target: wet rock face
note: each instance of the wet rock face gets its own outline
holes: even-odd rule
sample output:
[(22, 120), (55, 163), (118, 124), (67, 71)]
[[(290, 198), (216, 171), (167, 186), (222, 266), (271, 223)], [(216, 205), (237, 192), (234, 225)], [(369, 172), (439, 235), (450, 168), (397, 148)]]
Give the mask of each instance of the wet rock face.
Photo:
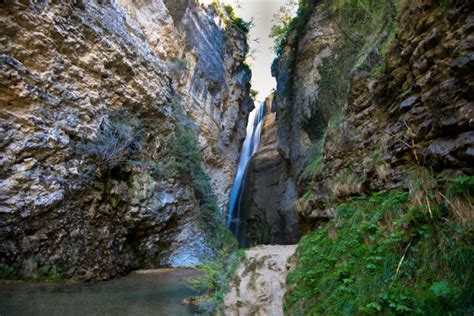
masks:
[[(473, 4), (468, 1), (459, 1), (449, 10), (445, 11), (437, 4), (427, 1), (412, 2), (400, 15), (395, 42), (388, 50), (386, 67), (383, 75), (375, 79), (369, 72), (358, 70), (353, 73), (351, 88), (344, 120), (336, 129), (327, 132), (323, 150), (324, 167), (313, 176), (312, 180), (315, 184), (310, 199), (297, 204), (297, 211), (305, 227), (309, 229), (333, 216), (332, 203), (345, 201), (348, 197), (396, 187), (407, 187), (410, 171), (414, 165), (430, 168), (437, 174), (447, 177), (473, 174), (473, 149), (474, 145), (472, 91), (474, 79), (472, 71), (473, 31)], [(304, 105), (301, 96), (315, 89), (297, 83), (294, 106), (298, 109), (291, 113), (298, 113)], [(295, 83), (306, 77), (296, 75)], [(317, 76), (306, 74), (317, 81)], [(318, 45), (301, 43), (299, 49), (304, 45)], [(291, 129), (299, 126), (291, 124)]]
[(241, 211), (242, 243), (246, 246), (254, 246), (260, 244), (296, 244), (299, 238), (300, 232), (297, 216), (294, 210), (293, 203), (297, 195), (295, 184), (291, 176), (290, 163), (278, 147), (276, 113), (271, 113), (272, 98), (267, 98), (265, 106), (267, 112), (263, 123), (260, 147), (256, 154), (250, 160), (246, 176), (244, 198)]
[[(165, 176), (156, 169), (171, 147), (176, 124), (186, 124), (196, 129), (201, 146), (209, 146), (217, 157), (237, 157), (244, 128), (240, 121), (244, 121), (251, 106), (238, 103), (245, 99), (245, 89), (237, 90), (237, 86), (246, 86), (250, 77), (242, 79), (237, 70), (244, 58), (233, 50), (244, 46), (244, 38), (230, 36), (218, 46), (210, 47), (206, 55), (189, 44), (194, 36), (179, 29), (162, 0), (140, 2), (121, 0), (116, 3), (105, 1), (64, 1), (33, 3), (22, 1), (8, 1), (0, 6), (1, 43), (4, 48), (0, 57), (0, 145), (2, 152), (0, 159), (0, 262), (21, 269), (28, 275), (43, 267), (53, 267), (66, 277), (93, 278), (107, 278), (141, 267), (174, 266), (191, 266), (212, 255), (206, 230), (200, 223), (200, 206), (189, 180)], [(127, 148), (127, 160), (105, 169), (93, 156), (84, 155), (83, 145), (93, 142), (114, 121), (114, 117), (121, 118), (117, 126), (136, 127), (140, 145), (134, 149)], [(227, 56), (229, 66), (220, 70), (226, 86), (214, 88), (214, 83), (200, 76), (195, 61), (216, 56)], [(214, 164), (207, 158), (206, 163), (213, 183), (232, 181), (236, 159)], [(223, 32), (207, 11), (191, 1), (185, 13), (195, 12), (196, 23), (206, 23), (217, 32)], [(214, 101), (206, 103), (206, 119), (215, 122), (215, 130), (205, 134), (207, 121), (195, 119), (204, 99)], [(177, 75), (175, 62), (185, 58), (190, 59)], [(216, 192), (223, 206), (226, 202), (226, 188)], [(226, 132), (228, 142), (220, 146), (217, 135)], [(200, 82), (202, 99), (190, 92)], [(183, 121), (177, 113), (187, 112), (191, 120)], [(208, 98), (209, 91), (218, 94), (221, 98)]]

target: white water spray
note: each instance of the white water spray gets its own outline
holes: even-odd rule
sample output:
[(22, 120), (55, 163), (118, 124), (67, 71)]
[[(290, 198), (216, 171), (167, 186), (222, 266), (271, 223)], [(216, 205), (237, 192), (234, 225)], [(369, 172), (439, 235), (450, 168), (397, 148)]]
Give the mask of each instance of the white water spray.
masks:
[(263, 120), (265, 113), (265, 103), (261, 103), (249, 114), (246, 137), (242, 146), (241, 154), (237, 171), (230, 197), (229, 208), (227, 218), (227, 225), (237, 237), (240, 230), (240, 222), (242, 197), (245, 185), (245, 176), (249, 161), (253, 154), (257, 151), (259, 146)]

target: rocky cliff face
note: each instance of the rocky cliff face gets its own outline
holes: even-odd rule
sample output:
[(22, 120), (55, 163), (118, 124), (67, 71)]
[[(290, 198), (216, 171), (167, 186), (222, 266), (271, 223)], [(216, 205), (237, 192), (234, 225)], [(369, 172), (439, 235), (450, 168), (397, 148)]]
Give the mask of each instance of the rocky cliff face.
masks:
[(251, 161), (247, 175), (247, 192), (243, 210), (243, 218), (246, 238), (250, 245), (265, 243), (276, 244), (296, 244), (301, 234), (299, 221), (295, 209), (295, 202), (299, 196), (298, 179), (309, 156), (313, 154), (311, 137), (303, 126), (312, 124), (321, 130), (326, 124), (320, 110), (317, 117), (311, 119), (314, 101), (318, 95), (320, 75), (319, 69), (324, 59), (334, 54), (334, 48), (341, 36), (325, 5), (312, 7), (310, 16), (302, 36), (298, 39), (295, 31), (289, 34), (289, 42), (272, 66), (272, 73), (277, 81), (277, 88), (274, 95), (266, 100), (268, 109), (259, 150)]
[(35, 271), (87, 278), (107, 278), (138, 267), (195, 265), (212, 253), (207, 226), (203, 224), (203, 196), (198, 192), (195, 172), (187, 173), (190, 158), (198, 166), (195, 156), (180, 152), (179, 143), (193, 144), (191, 134), (196, 134), (210, 181), (220, 206), (225, 209), (248, 113), (253, 105), (248, 96), (250, 72), (243, 64), (247, 45), (242, 31), (224, 23), (226, 16), (192, 1), (78, 1), (49, 2), (7, 1), (0, 5), (0, 24), (2, 29), (0, 137), (1, 141), (0, 248), (2, 266), (20, 270), (26, 277)]
[(243, 244), (250, 246), (261, 244), (293, 244), (297, 242), (300, 234), (298, 220), (293, 205), (297, 195), (295, 182), (291, 175), (291, 165), (287, 156), (280, 150), (278, 141), (276, 113), (271, 111), (273, 97), (268, 97), (265, 102), (266, 112), (262, 128), (261, 141), (259, 149), (251, 159), (247, 171), (245, 188), (241, 214)]
[[(395, 20), (395, 7), (388, 11), (383, 28), (359, 32), (356, 25), (352, 33), (345, 32), (335, 13), (323, 2), (306, 1), (303, 26), (290, 32), (280, 57), (275, 62), (272, 71), (277, 80), (277, 88), (272, 106), (271, 124), (267, 124), (262, 133), (274, 135), (271, 139), (263, 137), (260, 152), (255, 156), (249, 170), (250, 192), (256, 195), (247, 202), (248, 218), (260, 218), (258, 227), (270, 227), (283, 209), (278, 204), (291, 205), (285, 213), (297, 212), (304, 232), (334, 216), (334, 205), (345, 201), (352, 196), (398, 187), (407, 188), (413, 166), (427, 168), (444, 177), (472, 175), (473, 133), (472, 78), (472, 4), (466, 1), (458, 1), (449, 8), (429, 1), (410, 3)], [(271, 166), (260, 163), (263, 156), (268, 156), (270, 146), (275, 158)], [(273, 179), (270, 185), (260, 185), (254, 179)], [(253, 237), (260, 242), (273, 242), (272, 238)], [(276, 165), (281, 166), (278, 178), (272, 176)], [(254, 228), (254, 234), (267, 234)], [(268, 197), (279, 197), (276, 202)], [(264, 199), (267, 206), (261, 206)]]
[(211, 178), (211, 184), (218, 199), (219, 206), (223, 210), (227, 210), (229, 197), (235, 175), (241, 145), (245, 135), (248, 114), (254, 107), (253, 100), (249, 97), (251, 73), (249, 68), (244, 62), (248, 49), (245, 32), (234, 27), (225, 27), (228, 22), (224, 12), (212, 6), (208, 12), (197, 6), (191, 6), (186, 12), (181, 22), (180, 28), (186, 33), (186, 42), (190, 50), (186, 59), (191, 61), (189, 75), (184, 84), (186, 111), (189, 116), (195, 123), (199, 130), (199, 140), (203, 155), (206, 170)]
[(384, 70), (380, 76), (374, 76), (375, 64), (370, 63), (371, 52), (364, 56), (362, 68), (354, 67), (347, 104), (344, 109), (344, 117), (338, 127), (327, 129), (321, 155), (321, 166), (312, 176), (312, 196), (297, 203), (297, 210), (302, 219), (311, 226), (333, 214), (332, 204), (345, 201), (351, 196), (367, 194), (396, 187), (408, 188), (414, 167), (427, 168), (444, 179), (473, 174), (473, 148), (474, 144), (472, 90), (474, 79), (471, 71), (473, 62), (472, 13), (472, 3), (460, 0), (449, 10), (428, 1), (409, 3), (398, 19), (399, 26), (392, 43), (387, 43), (387, 52)]

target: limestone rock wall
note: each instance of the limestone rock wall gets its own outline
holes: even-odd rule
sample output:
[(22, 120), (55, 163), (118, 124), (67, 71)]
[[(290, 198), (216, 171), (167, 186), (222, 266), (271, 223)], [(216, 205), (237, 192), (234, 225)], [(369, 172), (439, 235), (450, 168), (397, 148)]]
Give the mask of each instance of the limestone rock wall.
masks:
[[(25, 277), (42, 268), (45, 273), (58, 273), (67, 277), (92, 278), (108, 278), (139, 267), (194, 265), (213, 254), (206, 231), (200, 223), (200, 205), (189, 180), (176, 177), (164, 177), (156, 168), (173, 145), (175, 126), (179, 123), (195, 130), (202, 148), (206, 167), (222, 208), (226, 208), (228, 188), (233, 178), (239, 150), (245, 128), (243, 123), (252, 105), (248, 95), (249, 72), (241, 71), (244, 58), (245, 37), (236, 30), (227, 30), (211, 11), (194, 1), (185, 2), (181, 11), (174, 8), (172, 16), (163, 0), (145, 1), (78, 1), (6, 1), (0, 4), (1, 45), (0, 82), (0, 145), (2, 153), (0, 160), (0, 263), (19, 269)], [(81, 151), (82, 145), (90, 143), (118, 116), (121, 126), (133, 126), (139, 132), (141, 143), (133, 152), (133, 159), (105, 171)], [(226, 65), (214, 71), (208, 68), (208, 62), (213, 61), (218, 64), (225, 59)], [(210, 80), (212, 74), (223, 79), (216, 82)], [(220, 36), (220, 42), (211, 42), (212, 36)], [(126, 129), (124, 133), (129, 136), (133, 129)], [(224, 39), (223, 32), (233, 32)]]
[[(341, 35), (324, 5), (315, 6), (295, 51), (288, 45), (278, 59), (272, 64), (272, 73), (277, 81), (277, 88), (273, 96), (267, 100), (267, 113), (262, 131), (262, 137), (259, 151), (252, 157), (247, 174), (247, 189), (243, 209), (244, 235), (249, 245), (262, 244), (292, 244), (297, 243), (301, 234), (300, 223), (294, 206), (299, 194), (298, 180), (308, 158), (312, 153), (311, 139), (303, 127), (304, 120), (311, 115), (311, 106), (319, 91), (319, 67), (325, 58), (331, 55)], [(295, 41), (295, 34), (289, 34), (290, 41)]]
[[(273, 113), (266, 118), (272, 122), (264, 126), (263, 137), (260, 150), (252, 159), (247, 177), (249, 185), (245, 209), (246, 219), (258, 223), (247, 235), (258, 243), (275, 242), (271, 232), (295, 229), (298, 225), (291, 226), (278, 219), (283, 211), (279, 204), (289, 205), (285, 214), (297, 213), (300, 227), (305, 232), (333, 217), (333, 204), (344, 202), (350, 197), (396, 187), (407, 187), (415, 167), (427, 169), (443, 177), (472, 175), (473, 150), (472, 59), (473, 50), (472, 5), (469, 1), (456, 1), (447, 9), (438, 1), (419, 1), (406, 3), (396, 21), (397, 30), (391, 43), (386, 30), (368, 35), (365, 46), (356, 48), (353, 53), (341, 58), (341, 45), (347, 38), (324, 3), (314, 5), (302, 31), (290, 33), (287, 46), (271, 68), (277, 82), (277, 87), (271, 108)], [(339, 85), (332, 100), (323, 90)], [(381, 75), (375, 76), (375, 66), (382, 64), (384, 70)], [(386, 45), (386, 61), (383, 60), (381, 45)], [(342, 113), (336, 121), (334, 115), (342, 109)], [(303, 170), (311, 163), (309, 175)], [(328, 69), (341, 72), (327, 75)], [(339, 67), (327, 63), (342, 62)]]
[[(296, 181), (301, 173), (307, 158), (312, 154), (310, 137), (303, 127), (305, 122), (312, 114), (312, 103), (318, 98), (321, 78), (320, 67), (326, 58), (335, 54), (335, 47), (340, 43), (342, 35), (325, 4), (322, 3), (314, 7), (308, 21), (294, 50), (288, 44), (284, 49), (280, 57), (275, 60), (272, 66), (272, 74), (277, 81), (277, 87), (273, 104), (274, 111), (279, 110), (277, 121), (278, 127), (278, 143), (279, 147), (291, 161), (291, 167), (292, 175)], [(326, 125), (328, 113), (322, 111), (316, 117), (320, 119), (307, 123), (313, 125)], [(290, 34), (290, 41), (296, 41), (295, 34)]]
[(425, 168), (440, 176), (447, 178), (473, 174), (473, 157), (474, 136), (472, 90), (474, 79), (471, 69), (473, 64), (473, 6), (469, 1), (459, 1), (449, 10), (444, 10), (440, 4), (428, 0), (409, 4), (399, 17), (399, 25), (393, 45), (388, 50), (385, 72), (375, 80), (369, 71), (356, 71), (352, 80), (351, 91), (343, 123), (336, 129), (327, 133), (323, 151), (324, 167), (313, 176), (315, 194), (308, 200), (299, 205), (298, 210), (304, 221), (312, 226), (328, 216), (332, 216), (331, 203), (345, 201), (348, 197), (396, 187), (408, 188), (410, 179), (416, 176), (414, 169)]
[(251, 159), (247, 171), (244, 196), (241, 212), (242, 232), (241, 240), (245, 246), (254, 246), (260, 244), (296, 244), (299, 238), (300, 231), (297, 217), (293, 205), (297, 195), (296, 184), (291, 175), (291, 163), (278, 146), (276, 113), (271, 111), (273, 97), (268, 97), (265, 102), (266, 112), (262, 128), (261, 142), (259, 149)]
[(226, 17), (223, 12), (216, 12), (212, 6), (206, 11), (198, 6), (190, 6), (184, 15), (180, 23), (180, 28), (185, 34), (188, 51), (186, 55), (189, 62), (189, 73), (183, 84), (186, 112), (198, 127), (200, 141), (206, 170), (211, 178), (211, 184), (218, 198), (219, 205), (223, 211), (227, 211), (230, 193), (235, 175), (241, 145), (244, 140), (248, 114), (254, 107), (253, 100), (249, 97), (251, 73), (249, 68), (244, 63), (246, 53), (248, 48), (244, 33), (233, 27), (226, 27)]

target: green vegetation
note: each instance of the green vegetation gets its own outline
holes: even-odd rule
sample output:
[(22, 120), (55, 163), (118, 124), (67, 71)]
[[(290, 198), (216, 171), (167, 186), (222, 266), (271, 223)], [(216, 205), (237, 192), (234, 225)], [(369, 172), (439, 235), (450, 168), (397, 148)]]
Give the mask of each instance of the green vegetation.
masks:
[[(248, 56), (250, 48), (248, 44), (248, 34), (250, 29), (253, 25), (253, 21), (246, 21), (236, 15), (234, 9), (231, 5), (226, 5), (222, 6), (217, 0), (214, 0), (209, 6), (214, 8), (218, 15), (223, 19), (226, 29), (223, 35), (225, 40), (236, 36), (231, 34), (231, 30), (235, 29), (242, 33), (245, 37), (244, 50), (244, 60)], [(243, 66), (250, 70), (249, 66), (244, 61)]]
[[(278, 56), (282, 54), (285, 46), (290, 44), (292, 49), (295, 48), (301, 37), (305, 26), (311, 15), (312, 10), (318, 1), (314, 0), (299, 0), (297, 12), (294, 18), (291, 17), (291, 9), (287, 9), (282, 12), (278, 18), (279, 19), (273, 27), (270, 36), (275, 40), (275, 52)], [(295, 37), (292, 43), (288, 43), (288, 38), (291, 33), (295, 33)], [(295, 1), (291, 1), (289, 5), (294, 5)]]
[(0, 263), (0, 279), (13, 279), (17, 278), (19, 269), (19, 267), (12, 265), (11, 265), (4, 263)]
[[(0, 263), (0, 279), (15, 280), (41, 281), (59, 281), (63, 279), (61, 268), (55, 264), (44, 264), (40, 266), (34, 271), (32, 271), (31, 275), (25, 276), (21, 276), (21, 270), (20, 266), (16, 265), (11, 265), (4, 263)], [(38, 257), (34, 256), (29, 258), (36, 263), (38, 262)]]
[(195, 195), (200, 200), (201, 214), (201, 223), (209, 234), (209, 241), (214, 249), (218, 250), (217, 255), (198, 268), (205, 275), (201, 278), (189, 280), (191, 287), (201, 290), (206, 290), (208, 298), (200, 304), (203, 310), (215, 310), (221, 307), (223, 297), (227, 290), (227, 285), (243, 255), (243, 251), (236, 251), (238, 246), (237, 241), (222, 221), (222, 215), (217, 204), (216, 198), (209, 183), (209, 179), (202, 166), (202, 157), (198, 145), (198, 141), (192, 128), (176, 123), (174, 134), (171, 140), (172, 144), (162, 162), (157, 168), (155, 176), (177, 178), (183, 183), (188, 183), (193, 186)]
[(347, 103), (352, 76), (355, 70), (366, 69), (376, 74), (382, 73), (385, 62), (385, 57), (388, 47), (392, 44), (396, 28), (394, 21), (396, 9), (394, 3), (383, 1), (359, 0), (361, 1), (332, 1), (326, 3), (326, 9), (333, 18), (342, 36), (341, 40), (335, 48), (331, 56), (325, 59), (319, 67), (321, 78), (318, 84), (320, 93), (313, 103), (310, 108), (310, 114), (305, 120), (309, 122), (315, 121), (318, 116), (322, 122), (317, 127), (313, 124), (308, 126), (302, 125), (313, 140), (321, 137), (322, 131), (332, 118), (342, 114)]
[(202, 310), (208, 311), (217, 310), (221, 307), (224, 294), (226, 293), (228, 281), (233, 274), (243, 255), (243, 251), (236, 250), (238, 246), (237, 241), (222, 221), (222, 215), (218, 206), (207, 176), (202, 165), (202, 157), (194, 130), (177, 122), (174, 133), (170, 141), (171, 145), (162, 161), (156, 168), (155, 177), (177, 178), (183, 183), (191, 184), (194, 189), (194, 193), (200, 202), (201, 224), (209, 234), (208, 240), (213, 248), (217, 250), (217, 255), (198, 268), (203, 273), (204, 277), (189, 280), (190, 286), (195, 289), (207, 291), (206, 297), (200, 304)]
[(353, 194), (358, 194), (362, 193), (362, 183), (364, 182), (364, 178), (359, 175), (351, 168), (345, 168), (337, 174), (333, 181), (332, 186), (332, 191), (334, 196), (345, 195), (345, 196)]
[(254, 89), (250, 89), (250, 95), (251, 95), (253, 99), (255, 99), (259, 93), (258, 91)]
[(373, 67), (372, 73), (372, 77), (377, 77), (384, 73), (385, 68), (388, 49), (394, 44), (396, 37), (395, 39), (396, 24), (393, 25), (393, 26), (389, 28), (388, 33), (385, 39), (380, 46), (380, 61), (379, 61), (377, 66)]
[(298, 264), (288, 277), (289, 291), (285, 300), (285, 310), (296, 315), (359, 315), (366, 314), (389, 315), (408, 314), (431, 315), (468, 315), (474, 312), (474, 296), (472, 263), (474, 258), (473, 229), (474, 177), (464, 177), (451, 180), (434, 179), (425, 169), (415, 169), (409, 192), (398, 190), (376, 193), (369, 197), (354, 198), (351, 202), (337, 206), (336, 217), (325, 226), (310, 233), (301, 240), (297, 250)]
[[(361, 0), (346, 0), (332, 1), (326, 0), (320, 3), (321, 13), (333, 21), (340, 32), (342, 38), (337, 44), (329, 57), (325, 58), (319, 68), (321, 78), (318, 84), (319, 95), (310, 103), (308, 114), (302, 119), (302, 126), (312, 141), (316, 141), (323, 137), (325, 129), (333, 117), (342, 113), (347, 102), (351, 80), (354, 70), (363, 68), (369, 70), (375, 77), (383, 72), (385, 63), (385, 56), (395, 37), (396, 26), (395, 17), (399, 11), (401, 5), (399, 0), (385, 1)], [(284, 51), (289, 80), (287, 84), (287, 96), (291, 101), (294, 92), (293, 81), (298, 45), (304, 33), (305, 27), (317, 1), (307, 0), (300, 0), (296, 16), (292, 20), (288, 10), (284, 11), (277, 17), (279, 20), (272, 30), (272, 36), (275, 41), (275, 51), (280, 57)], [(283, 118), (291, 116), (291, 107), (279, 109)]]
[[(270, 35), (275, 41), (275, 52), (278, 57), (282, 55), (285, 47), (288, 47), (289, 53), (286, 66), (289, 73), (289, 83), (286, 92), (291, 99), (293, 92), (293, 86), (292, 79), (294, 76), (294, 72), (296, 61), (298, 44), (303, 36), (304, 29), (318, 0), (299, 0), (296, 16), (292, 18), (288, 12), (279, 17), (280, 20), (275, 24)], [(290, 42), (290, 34), (293, 35)], [(282, 109), (286, 111), (290, 111), (290, 109)]]
[(221, 213), (217, 204), (217, 201), (209, 182), (209, 177), (205, 172), (202, 163), (202, 157), (195, 132), (192, 128), (187, 127), (180, 123), (176, 123), (173, 137), (169, 140), (171, 145), (162, 161), (155, 168), (154, 172), (156, 177), (173, 178), (179, 179), (184, 184), (192, 184), (196, 198), (200, 201), (201, 217), (201, 222), (212, 237), (211, 239), (217, 250), (221, 248), (233, 238), (223, 224), (221, 218)]
[(233, 7), (229, 4), (222, 6), (217, 0), (213, 0), (213, 2), (209, 5), (216, 10), (217, 14), (222, 17), (226, 17), (225, 14), (227, 15), (228, 19), (225, 20), (226, 25), (235, 27), (241, 31), (246, 34), (248, 33), (252, 25), (252, 21), (245, 21), (241, 18), (236, 15)]
[(248, 33), (253, 22), (249, 21), (245, 21), (241, 18), (236, 16), (233, 7), (230, 5), (225, 5), (224, 8), (229, 18), (227, 22), (228, 25), (231, 25), (235, 27), (241, 31), (246, 34)]
[(200, 305), (200, 310), (208, 312), (216, 312), (221, 310), (225, 294), (228, 292), (228, 287), (229, 283), (234, 276), (238, 266), (245, 257), (245, 253), (243, 249), (236, 250), (230, 253), (228, 249), (224, 249), (220, 252), (219, 256), (203, 265), (197, 268), (203, 273), (203, 277), (189, 279), (188, 282), (191, 288), (202, 291), (202, 290), (206, 290), (206, 299)]
[(374, 34), (393, 22), (398, 12), (398, 8), (399, 0), (378, 1), (368, 0), (340, 0), (336, 1), (326, 0), (326, 4), (335, 16), (337, 24), (344, 36), (355, 44), (360, 45), (366, 41), (368, 34)]
[(324, 160), (323, 156), (319, 155), (315, 155), (306, 166), (301, 176), (306, 178), (310, 178), (315, 174), (320, 171), (324, 168)]
[(188, 65), (188, 61), (184, 58), (172, 58), (170, 62), (169, 63), (168, 68), (170, 72), (173, 77), (179, 77), (184, 73), (187, 71)]
[(62, 280), (62, 275), (61, 275), (59, 267), (57, 265), (53, 264), (54, 265), (44, 265), (39, 268), (35, 277), (35, 280), (41, 280), (58, 281)]

